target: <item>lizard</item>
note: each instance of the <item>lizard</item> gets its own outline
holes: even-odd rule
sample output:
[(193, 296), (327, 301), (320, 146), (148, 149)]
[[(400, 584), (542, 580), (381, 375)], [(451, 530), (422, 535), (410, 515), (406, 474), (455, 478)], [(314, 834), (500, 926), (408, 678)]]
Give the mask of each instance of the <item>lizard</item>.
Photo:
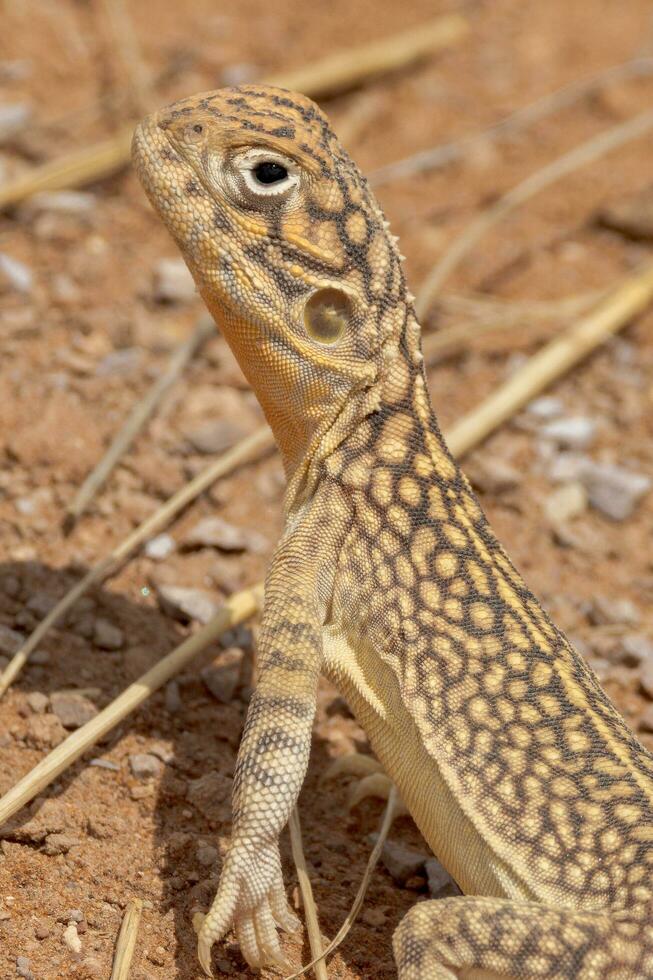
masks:
[(199, 962), (211, 976), (211, 948), (232, 926), (246, 961), (254, 968), (286, 965), (277, 930), (294, 931), (299, 924), (286, 899), (278, 843), (307, 771), (318, 680), (324, 672), (345, 697), (431, 849), (461, 888), (462, 896), (415, 903), (394, 932), (393, 947), (399, 980), (444, 980), (452, 977), (573, 980), (653, 978), (653, 756), (638, 742), (585, 663), (534, 597), (493, 533), (465, 476), (446, 447), (427, 390), (418, 323), (396, 240), (368, 185), (318, 107), (303, 95), (257, 84), (203, 93), (158, 110), (137, 126), (132, 157), (146, 192), (181, 251), (198, 287), (262, 405), (285, 466), (284, 528), (268, 569), (259, 639), (259, 672), (238, 754), (233, 793), (233, 828), (216, 895), (198, 935)]

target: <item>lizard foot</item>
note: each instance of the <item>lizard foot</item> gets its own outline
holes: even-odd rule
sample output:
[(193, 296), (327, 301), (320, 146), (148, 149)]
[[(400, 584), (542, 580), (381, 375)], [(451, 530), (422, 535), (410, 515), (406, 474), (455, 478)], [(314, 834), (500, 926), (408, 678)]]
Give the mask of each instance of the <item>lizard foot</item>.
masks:
[[(335, 760), (327, 769), (322, 777), (325, 782), (343, 775), (354, 775), (359, 777), (357, 781), (353, 783), (349, 790), (347, 807), (350, 811), (365, 798), (374, 797), (387, 800), (394, 785), (390, 779), (384, 772), (380, 763), (372, 757), (358, 753), (353, 753)], [(401, 799), (397, 797), (393, 818), (409, 814), (409, 811)]]
[(290, 967), (280, 945), (277, 928), (294, 933), (300, 928), (300, 922), (290, 908), (286, 899), (277, 844), (260, 846), (233, 843), (225, 861), (217, 893), (210, 910), (203, 920), (198, 936), (198, 958), (207, 976), (211, 977), (211, 948), (233, 926), (244, 958), (252, 968), (277, 967), (287, 973)]

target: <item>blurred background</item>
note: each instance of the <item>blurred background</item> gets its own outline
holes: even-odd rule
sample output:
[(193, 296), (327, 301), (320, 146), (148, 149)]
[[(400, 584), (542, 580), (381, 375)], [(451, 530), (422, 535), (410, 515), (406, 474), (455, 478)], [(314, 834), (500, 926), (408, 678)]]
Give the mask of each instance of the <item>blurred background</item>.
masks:
[[(629, 277), (651, 274), (653, 231), (653, 14), (649, 0), (472, 0), (464, 2), (330, 0), (329, 4), (142, 0), (0, 0), (0, 668), (69, 587), (186, 482), (263, 425), (259, 408), (219, 333), (197, 338), (201, 302), (171, 240), (150, 208), (127, 160), (132, 124), (150, 109), (201, 90), (269, 78), (315, 96), (373, 186), (407, 257), (406, 273), (421, 308), (430, 390), (445, 433), (520, 370), (542, 346), (592, 313)], [(229, 795), (236, 751), (251, 687), (252, 630), (232, 631), (56, 782), (0, 841), (0, 974), (10, 978), (108, 977), (124, 904), (135, 895), (146, 902), (133, 978), (197, 978), (191, 915), (209, 902), (230, 828)], [(650, 545), (653, 528), (653, 313), (647, 298), (617, 334), (466, 454), (464, 465), (496, 530), (531, 586), (597, 671), (607, 690), (643, 741), (653, 748), (653, 569)], [(228, 595), (260, 579), (280, 529), (283, 477), (278, 459), (269, 448), (217, 481), (105, 584), (90, 591), (46, 638), (0, 704), (0, 790), (4, 790), (210, 615)], [(301, 807), (307, 853), (324, 935), (334, 936), (354, 896), (381, 808), (371, 800), (346, 817), (346, 787), (317, 785), (328, 759), (367, 746), (364, 735), (335, 691), (323, 684), (311, 767)], [(361, 918), (328, 969), (332, 978), (394, 977), (390, 935), (408, 906), (436, 891), (421, 863), (382, 868), (375, 875)], [(179, 347), (195, 336), (196, 349), (98, 491), (71, 515), (78, 491), (130, 414), (165, 374)], [(235, 944), (218, 949), (215, 964), (232, 977), (250, 977)], [(392, 829), (396, 846), (424, 852), (424, 843), (405, 817)], [(310, 958), (302, 939), (286, 944), (294, 963)], [(296, 894), (292, 864), (286, 882)]]

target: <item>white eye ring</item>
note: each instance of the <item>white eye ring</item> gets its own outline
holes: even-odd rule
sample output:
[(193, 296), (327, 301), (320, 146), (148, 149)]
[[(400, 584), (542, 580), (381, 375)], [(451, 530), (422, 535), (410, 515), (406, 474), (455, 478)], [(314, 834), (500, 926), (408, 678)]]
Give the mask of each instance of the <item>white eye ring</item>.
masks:
[[(273, 152), (262, 149), (250, 151), (235, 161), (235, 165), (242, 178), (246, 188), (253, 195), (259, 198), (268, 198), (288, 195), (300, 183), (300, 174), (295, 163), (280, 155)], [(257, 177), (257, 171), (263, 164), (272, 164), (286, 173), (277, 179), (266, 182)]]

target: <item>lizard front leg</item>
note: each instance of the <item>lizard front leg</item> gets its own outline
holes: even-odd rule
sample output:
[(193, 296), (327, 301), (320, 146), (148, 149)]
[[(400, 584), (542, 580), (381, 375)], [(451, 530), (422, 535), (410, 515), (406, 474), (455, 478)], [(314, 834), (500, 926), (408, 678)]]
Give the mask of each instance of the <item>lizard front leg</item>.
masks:
[(322, 661), (321, 626), (310, 576), (294, 554), (281, 549), (269, 573), (259, 643), (259, 679), (249, 707), (246, 724), (237, 759), (233, 798), (233, 836), (223, 867), (217, 894), (198, 936), (198, 955), (205, 972), (211, 977), (210, 958), (212, 945), (233, 925), (245, 959), (251, 967), (286, 966), (275, 927), (294, 932), (300, 924), (287, 903), (282, 876), (278, 840), (298, 796), (307, 769), (316, 703), (316, 689)]

